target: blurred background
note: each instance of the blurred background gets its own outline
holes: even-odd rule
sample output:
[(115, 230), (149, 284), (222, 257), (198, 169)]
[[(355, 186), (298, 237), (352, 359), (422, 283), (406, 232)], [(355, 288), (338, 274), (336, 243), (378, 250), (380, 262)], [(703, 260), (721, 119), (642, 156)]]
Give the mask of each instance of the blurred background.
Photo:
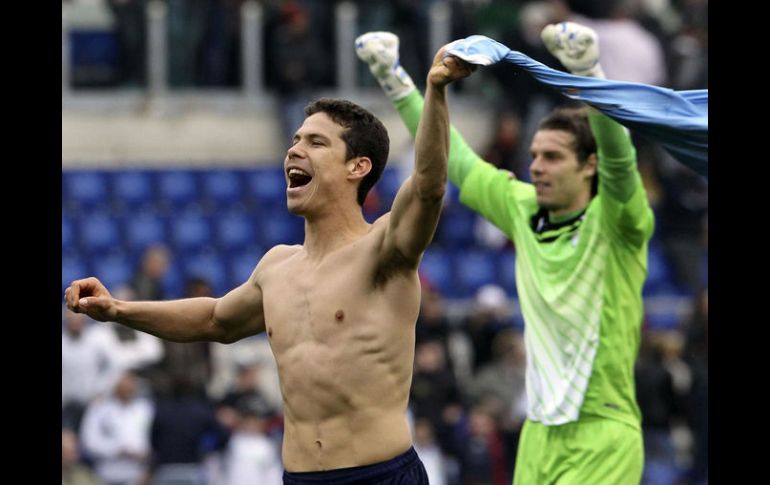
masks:
[[(540, 44), (539, 31), (548, 23), (571, 19), (591, 26), (599, 33), (602, 64), (608, 78), (648, 83), (680, 90), (708, 88), (708, 0), (374, 0), (368, 1), (272, 0), (68, 0), (62, 4), (62, 291), (74, 279), (94, 274), (121, 298), (146, 300), (222, 294), (245, 281), (264, 252), (277, 243), (302, 243), (303, 220), (286, 212), (282, 160), (307, 102), (320, 96), (346, 97), (381, 117), (391, 135), (391, 157), (382, 179), (369, 195), (363, 210), (370, 221), (387, 211), (400, 184), (413, 164), (413, 144), (394, 109), (354, 51), (354, 38), (370, 30), (388, 30), (401, 37), (401, 63), (421, 88), (433, 53), (444, 43), (473, 34), (485, 34), (554, 68), (564, 69)], [(255, 336), (227, 346), (213, 343), (175, 344), (111, 324), (102, 324), (62, 311), (62, 483), (280, 484), (281, 401), (274, 361), (265, 337)], [(456, 187), (450, 186), (438, 232), (421, 265), (423, 294), (409, 412), (417, 448), (435, 484), (511, 484), (520, 427), (525, 416), (523, 327), (514, 280), (516, 251), (500, 232), (458, 202)], [(649, 276), (644, 288), (645, 320), (636, 374), (645, 440), (645, 482), (651, 484), (707, 484), (708, 400), (708, 186), (705, 180), (671, 158), (658, 146), (634, 135), (643, 181), (656, 216), (656, 232), (650, 245)], [(451, 120), (481, 157), (528, 180), (528, 146), (540, 118), (566, 99), (509, 66), (490, 66), (451, 87)]]

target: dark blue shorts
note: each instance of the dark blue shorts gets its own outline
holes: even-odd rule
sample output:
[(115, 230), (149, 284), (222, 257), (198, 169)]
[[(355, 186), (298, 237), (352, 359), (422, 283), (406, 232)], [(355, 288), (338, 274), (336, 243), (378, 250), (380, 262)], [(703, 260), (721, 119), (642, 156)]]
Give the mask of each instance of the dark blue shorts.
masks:
[(364, 466), (338, 469), (320, 472), (308, 472), (292, 473), (284, 471), (283, 478), (283, 484), (288, 485), (322, 484), (341, 485), (355, 484), (368, 485), (420, 485), (429, 483), (426, 471), (414, 448), (410, 448), (408, 451), (388, 461)]

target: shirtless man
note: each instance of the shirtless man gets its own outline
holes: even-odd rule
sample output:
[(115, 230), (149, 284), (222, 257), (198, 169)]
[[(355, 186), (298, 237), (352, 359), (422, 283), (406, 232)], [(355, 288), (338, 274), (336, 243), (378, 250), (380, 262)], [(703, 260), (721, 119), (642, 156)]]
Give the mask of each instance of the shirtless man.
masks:
[(414, 174), (401, 186), (391, 211), (369, 225), (362, 215), (362, 201), (381, 174), (387, 158), (389, 140), (384, 126), (370, 113), (348, 101), (323, 99), (310, 104), (284, 161), (288, 210), (305, 218), (305, 239), (303, 245), (273, 247), (260, 261), (247, 282), (220, 298), (198, 298), (159, 302), (133, 302), (116, 300), (96, 278), (77, 279), (64, 293), (68, 308), (101, 321), (112, 321), (176, 342), (209, 341), (228, 343), (266, 331), (277, 363), (282, 390), (285, 427), (282, 454), (285, 470), (284, 483), (334, 483), (338, 481), (376, 483), (397, 479), (410, 483), (427, 483), (425, 471), (412, 447), (406, 412), (414, 358), (415, 328), (421, 291), (416, 269), (437, 225), (446, 186), (449, 131), (446, 84), (469, 75), (474, 68), (454, 57), (445, 57), (443, 47), (436, 55), (427, 77), (425, 108), (417, 136)]

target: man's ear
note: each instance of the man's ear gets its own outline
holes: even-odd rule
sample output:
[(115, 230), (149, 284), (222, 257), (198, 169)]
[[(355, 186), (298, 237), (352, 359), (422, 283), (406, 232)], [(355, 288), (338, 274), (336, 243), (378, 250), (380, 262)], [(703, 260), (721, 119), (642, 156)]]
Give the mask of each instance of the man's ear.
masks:
[(367, 157), (354, 157), (346, 162), (346, 166), (348, 171), (347, 179), (354, 180), (363, 179), (372, 170), (372, 161)]
[(598, 161), (596, 153), (590, 154), (582, 168), (587, 176), (591, 178), (595, 176), (597, 171), (597, 165)]

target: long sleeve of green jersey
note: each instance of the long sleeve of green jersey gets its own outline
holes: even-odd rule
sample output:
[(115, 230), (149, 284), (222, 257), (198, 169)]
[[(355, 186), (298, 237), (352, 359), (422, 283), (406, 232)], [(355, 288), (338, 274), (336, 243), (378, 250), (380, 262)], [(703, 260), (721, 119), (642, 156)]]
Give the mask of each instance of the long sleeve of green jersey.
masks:
[(592, 110), (588, 116), (592, 132), (597, 142), (598, 158), (599, 191), (603, 207), (603, 214), (609, 231), (619, 238), (628, 241), (637, 246), (641, 244), (651, 236), (654, 223), (652, 214), (637, 166), (636, 151), (625, 128), (611, 118)]
[(592, 110), (588, 116), (591, 129), (597, 143), (599, 162), (598, 168), (600, 185), (602, 193), (622, 202), (627, 202), (641, 183), (636, 164), (636, 151), (624, 127), (605, 115)]
[[(450, 126), (450, 142), (448, 162), (448, 177), (457, 187), (461, 187), (462, 182), (470, 171), (474, 164), (481, 159), (469, 146), (454, 126)], [(413, 138), (415, 137), (423, 109), (424, 100), (419, 91), (415, 90), (407, 96), (396, 101), (394, 105)]]

